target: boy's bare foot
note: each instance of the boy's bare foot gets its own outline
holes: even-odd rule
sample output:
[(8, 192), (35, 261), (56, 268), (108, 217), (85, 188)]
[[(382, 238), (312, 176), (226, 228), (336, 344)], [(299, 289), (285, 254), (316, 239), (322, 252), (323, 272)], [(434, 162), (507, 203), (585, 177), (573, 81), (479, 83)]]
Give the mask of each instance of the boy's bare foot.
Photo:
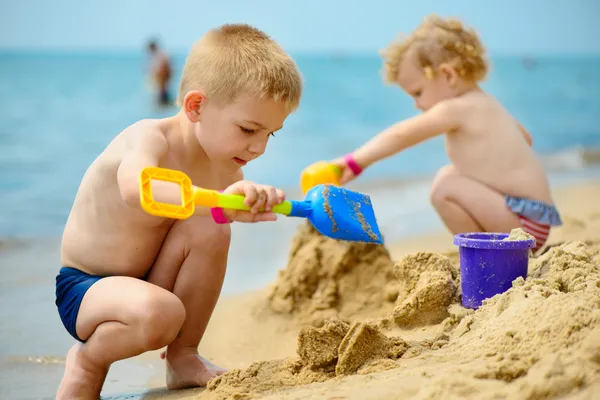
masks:
[(77, 342), (69, 351), (66, 358), (65, 369), (64, 375), (57, 392), (56, 399), (59, 400), (68, 399), (95, 400), (99, 398), (100, 394), (108, 369), (96, 366), (82, 354), (81, 345)]
[(161, 358), (166, 359), (167, 363), (167, 388), (172, 390), (196, 387), (204, 387), (210, 379), (211, 379), (228, 371), (211, 363), (207, 360), (199, 356), (196, 352), (183, 351), (175, 353), (171, 352), (167, 354), (161, 352)]
[(201, 356), (199, 356), (204, 365), (206, 366), (208, 370), (216, 376), (222, 375), (223, 374), (227, 372), (227, 370), (212, 363), (208, 360)]
[[(216, 376), (219, 376), (229, 371), (212, 363), (208, 360), (201, 356), (199, 356), (199, 357), (202, 362), (207, 368), (208, 370)], [(160, 358), (164, 360), (166, 356), (166, 351), (162, 351), (160, 354)]]

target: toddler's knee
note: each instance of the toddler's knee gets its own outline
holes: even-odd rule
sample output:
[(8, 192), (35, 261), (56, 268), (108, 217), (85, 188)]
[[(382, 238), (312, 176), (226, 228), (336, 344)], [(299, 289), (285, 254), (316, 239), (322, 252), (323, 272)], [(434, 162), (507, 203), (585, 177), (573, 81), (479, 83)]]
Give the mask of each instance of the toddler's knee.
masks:
[(447, 191), (445, 185), (435, 184), (433, 184), (430, 193), (430, 201), (432, 205), (436, 208), (438, 208), (443, 204), (447, 197)]
[(147, 299), (141, 308), (140, 323), (140, 331), (142, 343), (147, 350), (154, 350), (159, 349), (171, 343), (176, 337), (185, 319), (186, 314), (184, 305), (177, 296), (171, 293), (161, 293), (161, 295)]
[(439, 169), (437, 173), (436, 174), (435, 180), (442, 179), (446, 179), (446, 178), (455, 176), (459, 173), (455, 166), (450, 164), (446, 165)]
[(439, 170), (436, 175), (433, 181), (430, 193), (430, 201), (434, 207), (438, 208), (443, 205), (447, 198), (452, 188), (452, 182), (458, 173), (455, 167), (451, 165), (446, 165)]

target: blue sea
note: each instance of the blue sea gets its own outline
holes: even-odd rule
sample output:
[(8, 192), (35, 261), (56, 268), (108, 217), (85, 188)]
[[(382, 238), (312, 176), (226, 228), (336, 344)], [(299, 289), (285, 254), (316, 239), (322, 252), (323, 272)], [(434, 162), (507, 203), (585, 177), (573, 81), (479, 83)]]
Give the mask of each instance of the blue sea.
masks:
[[(139, 119), (167, 116), (176, 110), (157, 110), (146, 84), (146, 58), (140, 54), (58, 54), (0, 53), (0, 246), (1, 273), (0, 286), (0, 360), (0, 398), (52, 398), (63, 371), (62, 357), (73, 342), (61, 325), (54, 304), (54, 278), (60, 267), (59, 246), (60, 236), (80, 180), (89, 165), (120, 130)], [(305, 81), (305, 93), (299, 110), (288, 119), (283, 130), (270, 142), (266, 155), (246, 168), (247, 178), (285, 188), (291, 198), (299, 195), (299, 174), (303, 168), (314, 161), (333, 158), (348, 152), (389, 125), (418, 113), (411, 101), (400, 89), (382, 84), (381, 63), (376, 55), (326, 54), (295, 54)], [(548, 57), (525, 60), (506, 56), (493, 58), (492, 72), (483, 86), (500, 99), (532, 133), (535, 148), (547, 167), (553, 186), (600, 177), (600, 57)], [(408, 236), (444, 228), (427, 201), (430, 179), (437, 169), (447, 162), (441, 136), (372, 167), (354, 185), (371, 195), (385, 240), (400, 240)], [(277, 222), (265, 224), (239, 224), (235, 226), (223, 294), (228, 294), (261, 288), (275, 280), (278, 269), (285, 267), (290, 241), (300, 220), (281, 217)], [(163, 377), (163, 370), (148, 368), (150, 361), (133, 359), (117, 363), (109, 375), (106, 393), (139, 392), (155, 374)], [(175, 69), (181, 69), (185, 55), (174, 55)], [(38, 356), (49, 357), (57, 362), (36, 362)], [(163, 368), (157, 357), (151, 364)]]

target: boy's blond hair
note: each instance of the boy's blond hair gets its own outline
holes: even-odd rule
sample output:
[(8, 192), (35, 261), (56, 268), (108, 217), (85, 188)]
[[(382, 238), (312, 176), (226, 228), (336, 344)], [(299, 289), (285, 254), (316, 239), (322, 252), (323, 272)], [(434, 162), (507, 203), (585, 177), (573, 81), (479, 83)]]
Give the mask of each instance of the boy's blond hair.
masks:
[(298, 107), (302, 91), (302, 78), (295, 62), (279, 45), (263, 32), (246, 24), (227, 24), (211, 30), (195, 43), (188, 55), (183, 70), (177, 102), (180, 106), (185, 96), (189, 91), (202, 89), (207, 97), (208, 101), (215, 101), (221, 104), (228, 104), (234, 101), (241, 93), (246, 92), (261, 98), (267, 98), (284, 102), (290, 113)]
[(445, 20), (436, 15), (430, 15), (407, 37), (403, 37), (391, 43), (381, 54), (384, 60), (384, 77), (387, 82), (393, 83), (397, 81), (400, 65), (407, 54), (414, 55), (427, 77), (431, 79), (435, 76), (436, 71), (440, 64), (446, 63), (452, 66), (463, 79), (473, 82), (478, 82), (484, 79), (488, 71), (488, 64), (485, 58), (485, 50), (476, 32), (463, 26), (459, 20), (450, 18)]

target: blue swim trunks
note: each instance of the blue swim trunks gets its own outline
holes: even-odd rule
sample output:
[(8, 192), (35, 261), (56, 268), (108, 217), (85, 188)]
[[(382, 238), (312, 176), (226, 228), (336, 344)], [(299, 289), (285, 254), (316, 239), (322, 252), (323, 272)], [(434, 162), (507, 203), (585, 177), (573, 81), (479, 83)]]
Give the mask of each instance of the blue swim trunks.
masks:
[(85, 294), (94, 283), (103, 278), (102, 276), (94, 276), (74, 268), (66, 267), (62, 267), (56, 278), (56, 299), (55, 303), (58, 308), (59, 315), (64, 326), (72, 337), (81, 342), (85, 342), (78, 337), (76, 330), (76, 323), (79, 310), (82, 301)]

